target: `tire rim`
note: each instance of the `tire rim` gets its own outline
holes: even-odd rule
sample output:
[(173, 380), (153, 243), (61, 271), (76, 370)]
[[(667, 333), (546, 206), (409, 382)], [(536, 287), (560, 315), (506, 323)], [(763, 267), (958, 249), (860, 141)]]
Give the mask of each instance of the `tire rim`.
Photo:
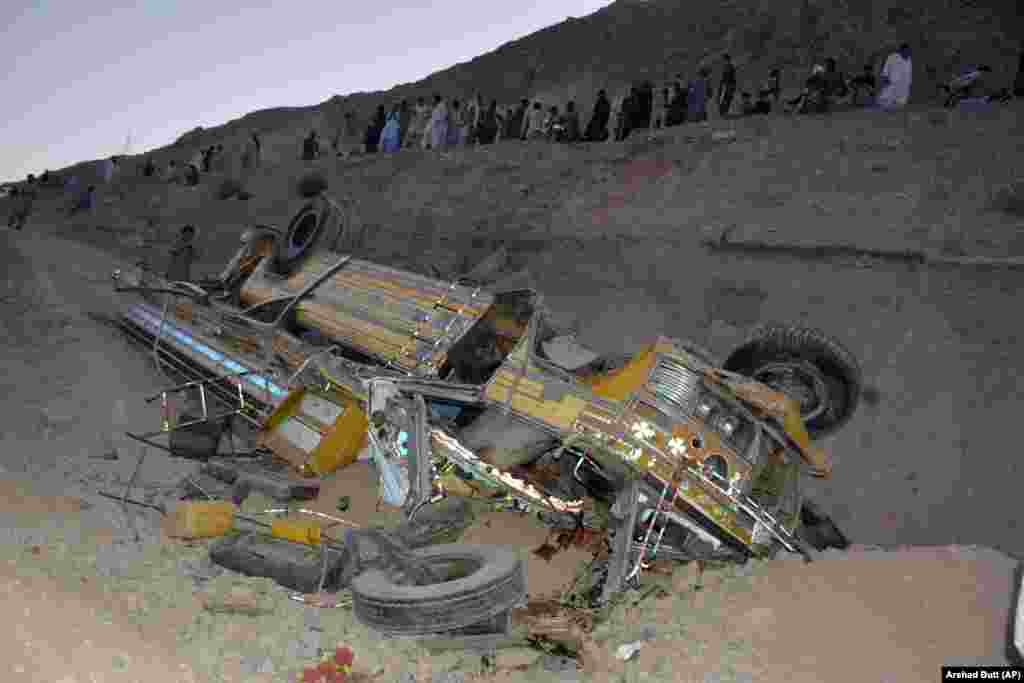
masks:
[(289, 259), (296, 257), (315, 238), (319, 228), (319, 216), (314, 212), (309, 212), (300, 219), (288, 236), (288, 244), (287, 255)]
[(821, 372), (813, 365), (803, 362), (778, 362), (761, 366), (752, 377), (757, 380), (781, 392), (799, 403), (802, 417), (806, 422), (822, 415), (827, 409), (829, 392), (827, 383)]

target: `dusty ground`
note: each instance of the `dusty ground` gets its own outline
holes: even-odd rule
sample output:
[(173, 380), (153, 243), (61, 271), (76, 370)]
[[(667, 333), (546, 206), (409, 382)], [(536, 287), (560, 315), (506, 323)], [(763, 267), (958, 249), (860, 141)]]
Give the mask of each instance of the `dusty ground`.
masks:
[[(709, 251), (700, 240), (730, 230), (735, 239), (887, 249), (921, 248), (973, 255), (1024, 255), (1020, 234), (1024, 212), (1024, 143), (1019, 104), (979, 116), (924, 110), (898, 114), (850, 112), (824, 118), (750, 120), (681, 127), (656, 140), (573, 148), (513, 143), (437, 156), (415, 152), (350, 162), (319, 162), (338, 196), (353, 196), (352, 232), (364, 236), (360, 254), (425, 271), (463, 272), (502, 243), (511, 251), (511, 268), (529, 267), (519, 282), (538, 285), (556, 313), (577, 318), (584, 342), (611, 352), (634, 349), (659, 332), (694, 339), (724, 356), (754, 324), (768, 320), (811, 324), (839, 337), (860, 358), (870, 390), (854, 422), (826, 443), (837, 463), (833, 480), (818, 486), (823, 503), (856, 541), (886, 544), (978, 543), (1021, 555), (1020, 515), (1002, 503), (1015, 497), (1016, 461), (1006, 445), (1014, 442), (1021, 360), (1012, 352), (1022, 330), (1012, 311), (1023, 274), (1020, 270), (922, 267), (907, 263)], [(199, 224), (204, 273), (216, 273), (237, 245), (236, 235), (247, 224), (263, 222), (284, 226), (302, 202), (286, 194), (306, 165), (296, 163), (266, 168), (246, 181), (256, 196), (247, 202), (213, 200), (216, 175), (198, 189), (125, 185), (129, 198), (67, 223), (44, 203), (31, 231), (52, 231), (132, 259), (145, 256), (160, 264), (171, 232), (188, 220)], [(153, 214), (146, 205), (153, 194), (161, 196), (161, 208)], [(144, 222), (152, 214), (159, 221), (151, 231)]]
[[(366, 255), (416, 267), (462, 268), (503, 242), (557, 312), (577, 316), (584, 341), (610, 351), (634, 348), (658, 331), (693, 338), (724, 354), (749, 326), (763, 320), (803, 321), (835, 333), (860, 357), (872, 392), (851, 425), (827, 443), (837, 462), (833, 481), (815, 484), (823, 504), (857, 543), (986, 545), (1020, 554), (1013, 450), (1020, 359), (1012, 353), (1020, 324), (1012, 315), (1020, 272), (925, 268), (879, 262), (815, 261), (709, 252), (699, 243), (706, 234), (734, 224), (742, 235), (773, 235), (775, 239), (957, 248), (966, 253), (1021, 253), (1012, 182), (1021, 177), (1018, 108), (987, 119), (878, 116), (851, 114), (826, 120), (715, 124), (736, 137), (715, 139), (710, 128), (686, 128), (666, 140), (579, 150), (518, 145), (457, 152), (445, 160), (418, 153), (327, 167), (336, 188), (357, 197)], [(139, 399), (165, 383), (146, 356), (86, 315), (113, 306), (107, 282), (114, 254), (124, 262), (166, 248), (143, 222), (149, 196), (128, 187), (128, 198), (69, 224), (43, 201), (26, 234), (0, 233), (6, 282), (1, 282), (4, 396), (3, 475), (24, 492), (65, 499), (6, 498), (29, 512), (0, 511), (15, 543), (5, 544), (16, 600), (31, 600), (20, 644), (26, 638), (62, 654), (79, 641), (73, 630), (33, 635), (33, 619), (59, 603), (86, 631), (95, 628), (95, 649), (74, 655), (90, 666), (65, 669), (42, 652), (12, 662), (14, 680), (89, 680), (86, 668), (130, 674), (140, 661), (118, 659), (120, 643), (160, 671), (178, 671), (174, 650), (210, 680), (245, 680), (245, 640), (273, 632), (271, 681), (296, 664), (306, 630), (301, 607), (274, 593), (275, 619), (248, 624), (195, 620), (194, 587), (180, 578), (176, 559), (163, 555), (158, 519), (124, 513), (94, 493), (116, 487), (130, 476), (138, 449), (115, 430), (153, 428), (159, 416)], [(758, 680), (837, 680), (836, 667), (883, 680), (923, 680), (950, 656), (983, 657), (999, 652), (1009, 593), (1007, 561), (985, 557), (927, 562), (902, 556), (824, 563), (813, 577), (793, 563), (769, 569), (759, 592), (729, 591), (723, 608), (711, 590), (691, 605), (687, 592), (645, 618), (668, 629), (626, 665), (604, 661), (636, 624), (614, 623), (598, 637), (597, 673), (697, 680), (707, 671), (758, 674)], [(239, 227), (257, 220), (282, 223), (301, 204), (281, 192), (299, 168), (268, 168), (250, 182), (257, 196), (250, 204), (212, 201), (208, 188), (167, 190), (157, 217), (164, 238), (181, 222), (200, 219), (204, 267), (213, 272), (234, 245)], [(370, 669), (395, 678), (405, 657), (423, 671), (473, 667), (455, 655), (430, 658), (408, 646), (374, 640), (342, 610), (331, 610), (322, 637), (357, 640)], [(149, 456), (140, 474), (144, 495), (159, 498), (187, 466)], [(61, 542), (72, 550), (30, 552), (59, 538), (55, 523), (72, 517), (91, 531)], [(113, 630), (102, 630), (81, 577), (102, 582), (103, 617), (114, 619)], [(111, 586), (142, 596), (126, 618), (108, 605)], [(822, 614), (845, 615), (828, 630), (809, 627), (784, 641), (768, 635), (819, 622)], [(176, 596), (179, 622), (148, 601), (153, 589)], [(544, 586), (564, 570), (531, 565), (534, 586)], [(535, 669), (514, 674), (523, 680), (550, 680), (553, 674)], [(122, 457), (116, 461), (91, 460), (114, 445)], [(126, 556), (142, 563), (120, 579)], [(65, 562), (60, 552), (85, 553), (82, 562)], [(138, 621), (168, 626), (139, 634)], [(866, 634), (876, 639), (860, 650), (851, 644)], [(147, 587), (148, 561), (161, 579)], [(857, 586), (831, 590), (853, 575)]]

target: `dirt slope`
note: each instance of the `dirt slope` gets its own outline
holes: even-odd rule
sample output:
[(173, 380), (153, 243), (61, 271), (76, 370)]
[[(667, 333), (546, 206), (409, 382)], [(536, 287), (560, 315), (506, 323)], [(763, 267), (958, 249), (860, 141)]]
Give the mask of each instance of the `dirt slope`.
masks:
[(218, 143), (236, 149), (254, 129), (263, 132), (269, 158), (295, 158), (298, 142), (312, 126), (328, 134), (342, 109), (353, 110), (364, 123), (378, 104), (437, 93), (464, 99), (479, 91), (505, 105), (526, 97), (560, 105), (573, 98), (584, 117), (589, 116), (598, 88), (620, 93), (637, 79), (648, 78), (660, 83), (682, 73), (684, 80), (692, 76), (700, 64), (709, 63), (717, 70), (720, 54), (731, 52), (739, 70), (740, 89), (755, 87), (776, 65), (784, 69), (784, 88), (799, 88), (812, 64), (834, 55), (846, 71), (858, 71), (868, 60), (879, 67), (886, 54), (905, 39), (915, 46), (914, 101), (933, 101), (939, 94), (936, 88), (961, 63), (990, 63), (995, 83), (1009, 87), (1016, 71), (1023, 20), (1015, 0), (925, 2), (921, 0), (820, 0), (743, 2), (724, 0), (696, 5), (675, 0), (620, 0), (591, 15), (566, 20), (416, 82), (400, 85), (387, 92), (339, 94), (314, 107), (288, 107), (286, 102), (213, 128), (184, 132), (176, 144), (153, 152), (160, 163), (189, 158), (198, 147)]

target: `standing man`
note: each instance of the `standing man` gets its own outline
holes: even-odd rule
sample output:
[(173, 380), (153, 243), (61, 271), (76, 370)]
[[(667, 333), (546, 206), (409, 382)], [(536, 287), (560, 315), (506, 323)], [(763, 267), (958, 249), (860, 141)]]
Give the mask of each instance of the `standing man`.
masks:
[(887, 58), (882, 69), (880, 80), (881, 89), (877, 99), (877, 104), (879, 108), (887, 110), (902, 108), (907, 104), (910, 95), (912, 79), (912, 72), (911, 49), (908, 43), (903, 43), (898, 50)]
[(406, 132), (403, 138), (403, 146), (406, 148), (422, 147), (424, 130), (429, 119), (430, 111), (423, 96), (419, 96), (413, 108), (411, 119), (408, 124)]
[(723, 69), (720, 83), (719, 96), (719, 113), (722, 118), (726, 117), (730, 110), (737, 86), (737, 76), (735, 67), (729, 54), (723, 55)]
[(602, 89), (598, 92), (591, 119), (586, 129), (585, 136), (585, 140), (595, 142), (605, 141), (608, 136), (607, 127), (611, 112), (611, 105), (609, 101), (605, 90)]
[(687, 120), (691, 122), (707, 122), (707, 104), (713, 95), (710, 81), (711, 69), (705, 66), (700, 68), (698, 77), (689, 83), (687, 101)]
[(449, 111), (446, 103), (439, 93), (434, 95), (434, 107), (428, 124), (430, 133), (429, 141), (431, 148), (437, 150), (446, 146), (448, 140), (449, 118)]
[(166, 279), (173, 282), (182, 281), (187, 282), (191, 280), (191, 268), (195, 255), (195, 249), (193, 242), (196, 232), (195, 226), (189, 224), (182, 228), (177, 239), (170, 252), (170, 258), (166, 275)]
[(502, 138), (509, 139), (521, 139), (523, 135), (524, 121), (527, 114), (528, 106), (528, 100), (523, 98), (512, 114), (507, 118), (505, 132)]
[(10, 218), (9, 222), (9, 226), (18, 231), (22, 230), (31, 214), (36, 196), (36, 177), (30, 173), (27, 177), (25, 185), (18, 189), (17, 200), (15, 205), (15, 209)]

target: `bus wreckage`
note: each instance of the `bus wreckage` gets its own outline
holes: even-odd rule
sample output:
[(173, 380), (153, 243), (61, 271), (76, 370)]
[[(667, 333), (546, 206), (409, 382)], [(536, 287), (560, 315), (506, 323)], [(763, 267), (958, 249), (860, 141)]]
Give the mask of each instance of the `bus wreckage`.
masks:
[(217, 385), (226, 399), (243, 396), (243, 416), (258, 427), (262, 443), (307, 476), (322, 476), (355, 459), (365, 447), (391, 482), (389, 498), (411, 520), (423, 507), (449, 496), (486, 497), (535, 514), (554, 527), (608, 531), (609, 555), (600, 600), (604, 601), (630, 584), (652, 559), (743, 561), (784, 550), (809, 556), (800, 474), (828, 477), (831, 461), (813, 441), (847, 423), (858, 404), (861, 378), (857, 360), (838, 343), (815, 330), (778, 325), (762, 326), (721, 364), (700, 348), (683, 340), (659, 337), (631, 357), (604, 357), (584, 347), (553, 320), (537, 291), (492, 291), (473, 281), (448, 282), (372, 263), (341, 252), (345, 236), (335, 204), (323, 195), (302, 208), (284, 231), (262, 226), (245, 232), (240, 250), (216, 280), (171, 283), (146, 270), (114, 274), (116, 287), (128, 297), (118, 321), (124, 330), (152, 345), (161, 361), (193, 380), (225, 379)]

